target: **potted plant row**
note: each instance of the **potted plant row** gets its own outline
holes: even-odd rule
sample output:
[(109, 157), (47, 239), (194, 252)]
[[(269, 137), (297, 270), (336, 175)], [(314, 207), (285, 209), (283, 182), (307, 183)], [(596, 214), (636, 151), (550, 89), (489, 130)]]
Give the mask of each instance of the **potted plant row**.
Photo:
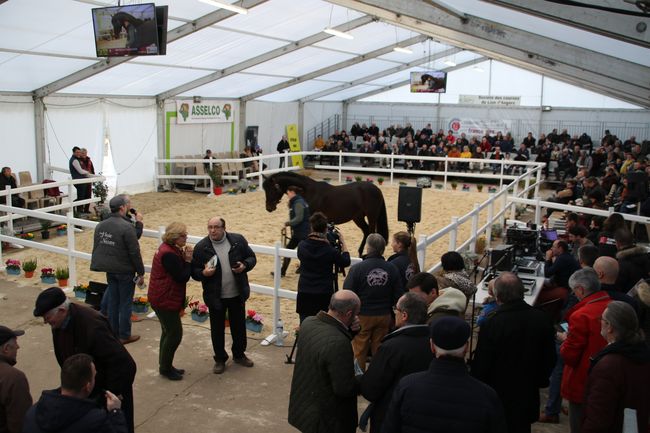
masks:
[(41, 282), (47, 284), (52, 284), (56, 283), (55, 272), (53, 268), (46, 267), (48, 268), (42, 268), (41, 271)]
[(21, 263), (19, 260), (15, 259), (9, 259), (5, 261), (6, 269), (6, 273), (9, 275), (20, 275)]
[(25, 274), (25, 278), (32, 278), (37, 267), (37, 259), (33, 259), (31, 260), (27, 260), (23, 263), (22, 268)]
[(254, 332), (261, 332), (263, 327), (263, 319), (262, 315), (258, 313), (254, 310), (247, 310), (247, 314), (245, 322), (247, 329)]
[(217, 163), (213, 163), (211, 168), (206, 172), (211, 179), (213, 184), (213, 191), (214, 195), (221, 195), (223, 191), (223, 178), (222, 180), (223, 170), (221, 164)]
[(198, 301), (189, 302), (189, 306), (191, 311), (191, 316), (192, 320), (196, 321), (201, 323), (206, 321), (209, 317), (209, 310), (206, 304), (201, 303)]
[(41, 220), (41, 238), (45, 240), (50, 238), (50, 232), (49, 230), (52, 224), (52, 222), (48, 220)]
[(61, 268), (57, 268), (55, 271), (55, 278), (57, 279), (59, 287), (66, 287), (68, 282), (69, 276), (69, 271), (68, 267), (63, 267)]
[(85, 299), (89, 287), (88, 284), (80, 284), (73, 287), (73, 291), (75, 295), (76, 298), (81, 299)]

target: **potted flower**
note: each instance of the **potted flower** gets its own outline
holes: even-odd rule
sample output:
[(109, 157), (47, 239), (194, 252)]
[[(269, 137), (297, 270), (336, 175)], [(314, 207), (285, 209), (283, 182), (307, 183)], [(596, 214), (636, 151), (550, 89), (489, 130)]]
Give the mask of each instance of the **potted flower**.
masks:
[(41, 282), (47, 284), (54, 284), (56, 281), (54, 269), (50, 268), (42, 268), (41, 271)]
[(406, 186), (407, 184), (407, 182), (403, 181), (399, 181), (399, 185), (402, 186)]
[(361, 182), (362, 180), (362, 176), (355, 176), (354, 178), (356, 182)]
[(59, 288), (60, 287), (66, 287), (67, 285), (68, 280), (69, 276), (69, 271), (68, 267), (64, 267), (62, 268), (57, 268), (55, 271), (55, 276), (58, 281)]
[(351, 176), (347, 176), (345, 180), (346, 180), (346, 183), (350, 183), (354, 180), (353, 179)]
[(456, 182), (451, 182), (451, 186), (453, 190), (456, 190), (458, 185)]
[(96, 218), (99, 220), (103, 220), (103, 216), (107, 216), (110, 212), (110, 211), (105, 204), (108, 195), (109, 189), (107, 184), (103, 181), (97, 181), (92, 184), (92, 191), (94, 196), (100, 199), (98, 203), (96, 203), (94, 209)]
[(25, 233), (22, 232), (18, 234), (18, 236), (20, 239), (31, 240), (34, 238), (33, 232), (32, 234), (31, 232)]
[(9, 259), (5, 262), (6, 266), (6, 270), (7, 274), (12, 275), (20, 275), (21, 263), (19, 260), (15, 259)]
[(41, 233), (42, 239), (49, 239), (50, 237), (50, 232), (49, 230), (51, 226), (51, 221), (47, 220), (41, 220)]
[(199, 322), (205, 322), (209, 317), (209, 310), (206, 304), (201, 303), (198, 301), (193, 301), (188, 304), (191, 310), (191, 316), (192, 320)]
[(464, 191), (469, 191), (470, 189), (470, 185), (468, 184), (463, 184), (462, 189)]
[(262, 315), (258, 313), (254, 310), (247, 310), (247, 314), (245, 322), (246, 324), (246, 328), (254, 332), (261, 332), (263, 327), (263, 319)]
[(496, 238), (500, 238), (502, 236), (503, 232), (503, 227), (500, 225), (502, 224), (495, 223), (497, 224), (493, 224), (491, 228), (491, 233), (492, 237)]
[(62, 236), (66, 234), (67, 232), (67, 226), (66, 224), (62, 224), (56, 227), (57, 235)]
[(367, 178), (366, 181), (370, 183), (373, 183), (374, 182), (372, 178)]
[(148, 302), (148, 298), (145, 296), (138, 296), (133, 299), (133, 307), (132, 305), (133, 312), (138, 313), (146, 313), (148, 310), (149, 303)]
[(228, 189), (228, 194), (231, 195), (236, 195), (238, 191), (237, 188), (233, 188), (235, 187)]
[(438, 189), (443, 189), (443, 185), (441, 184), (435, 184), (435, 188)]
[(477, 184), (476, 187), (478, 191), (478, 192), (482, 192), (484, 185), (482, 184)]
[(378, 184), (381, 185), (383, 184), (384, 180), (384, 178), (383, 177), (379, 177), (377, 180)]
[(492, 186), (488, 187), (488, 192), (491, 193), (496, 193), (497, 191), (497, 187), (495, 186)]
[(249, 186), (248, 187), (249, 191), (254, 192), (257, 190), (258, 186), (257, 184), (251, 182)]
[(183, 308), (181, 309), (179, 313), (180, 317), (183, 317), (186, 313), (185, 309), (186, 310), (193, 298), (192, 296), (185, 296), (183, 303)]
[(25, 273), (25, 277), (28, 278), (32, 278), (34, 274), (34, 272), (37, 267), (37, 259), (33, 259), (31, 260), (27, 260), (23, 263), (22, 268)]
[(73, 291), (75, 295), (75, 297), (81, 299), (85, 299), (86, 295), (86, 291), (87, 292), (89, 287), (88, 284), (81, 284), (73, 287)]
[(211, 168), (206, 172), (211, 179), (213, 183), (213, 193), (216, 195), (221, 195), (223, 191), (223, 178), (222, 180), (223, 170), (221, 164), (217, 163), (213, 163)]

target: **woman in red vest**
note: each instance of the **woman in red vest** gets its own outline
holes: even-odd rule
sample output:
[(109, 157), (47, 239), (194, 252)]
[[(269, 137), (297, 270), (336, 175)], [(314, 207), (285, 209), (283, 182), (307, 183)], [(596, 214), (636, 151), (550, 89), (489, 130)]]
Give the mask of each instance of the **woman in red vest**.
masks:
[(173, 222), (167, 228), (162, 238), (163, 242), (154, 256), (149, 284), (148, 299), (159, 320), (162, 331), (160, 342), (159, 359), (159, 373), (171, 380), (179, 380), (183, 378), (184, 370), (172, 367), (174, 355), (182, 339), (182, 328), (180, 313), (183, 309), (186, 293), (186, 284), (190, 277), (191, 268), (190, 264), (193, 252), (191, 246), (186, 246), (187, 234), (187, 228), (183, 223)]

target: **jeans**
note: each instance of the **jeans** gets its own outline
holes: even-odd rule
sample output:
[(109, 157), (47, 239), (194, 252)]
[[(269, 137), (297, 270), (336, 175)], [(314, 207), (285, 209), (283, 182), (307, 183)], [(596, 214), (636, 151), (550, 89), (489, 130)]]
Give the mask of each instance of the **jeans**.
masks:
[(114, 332), (117, 333), (120, 339), (128, 339), (131, 335), (131, 318), (133, 299), (135, 287), (134, 279), (135, 273), (107, 273), (107, 279), (108, 287), (107, 291), (108, 297), (107, 302), (108, 320)]
[(559, 352), (561, 343), (557, 339), (555, 343), (557, 359), (556, 364), (551, 374), (548, 392), (548, 399), (544, 409), (544, 413), (549, 416), (560, 415), (562, 404), (562, 398), (560, 392), (563, 372), (564, 362)]
[(159, 362), (159, 373), (168, 373), (172, 370), (174, 355), (182, 340), (183, 334), (183, 330), (181, 321), (179, 311), (162, 310), (153, 308), (159, 320), (162, 332), (160, 339)]

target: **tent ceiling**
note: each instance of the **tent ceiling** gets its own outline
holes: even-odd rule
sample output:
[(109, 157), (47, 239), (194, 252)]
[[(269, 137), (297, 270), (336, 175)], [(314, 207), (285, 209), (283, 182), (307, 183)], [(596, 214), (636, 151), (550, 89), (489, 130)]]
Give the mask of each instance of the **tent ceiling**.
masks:
[[(650, 106), (650, 52), (648, 48), (580, 30), (477, 0), (453, 0), (454, 9), (442, 7), (440, 1), (408, 0), (243, 0), (244, 5), (251, 8), (248, 15), (239, 15), (193, 0), (159, 0), (156, 5), (169, 5), (169, 42), (166, 56), (155, 57), (96, 59), (90, 9), (104, 5), (115, 5), (116, 1), (79, 0), (66, 2), (46, 0), (10, 0), (0, 5), (0, 73), (5, 78), (0, 84), (0, 92), (33, 92), (37, 96), (59, 93), (157, 96), (165, 99), (177, 94), (232, 98), (257, 98), (270, 101), (350, 99), (404, 81), (411, 69), (443, 69), (442, 59), (432, 61), (435, 55), (456, 45), (468, 50), (454, 55), (456, 63), (462, 63), (483, 55), (644, 106)], [(355, 35), (351, 41), (323, 34), (322, 29), (332, 26)], [(411, 55), (391, 51), (392, 46), (410, 41)], [(532, 8), (532, 1), (488, 0), (494, 3), (520, 3)], [(433, 40), (413, 43), (413, 37), (429, 35)], [(459, 16), (468, 16), (468, 23), (460, 24)], [(576, 65), (567, 65), (567, 57), (572, 57)], [(65, 16), (65, 20), (51, 20), (56, 15)], [(529, 38), (524, 47), (518, 38)]]

